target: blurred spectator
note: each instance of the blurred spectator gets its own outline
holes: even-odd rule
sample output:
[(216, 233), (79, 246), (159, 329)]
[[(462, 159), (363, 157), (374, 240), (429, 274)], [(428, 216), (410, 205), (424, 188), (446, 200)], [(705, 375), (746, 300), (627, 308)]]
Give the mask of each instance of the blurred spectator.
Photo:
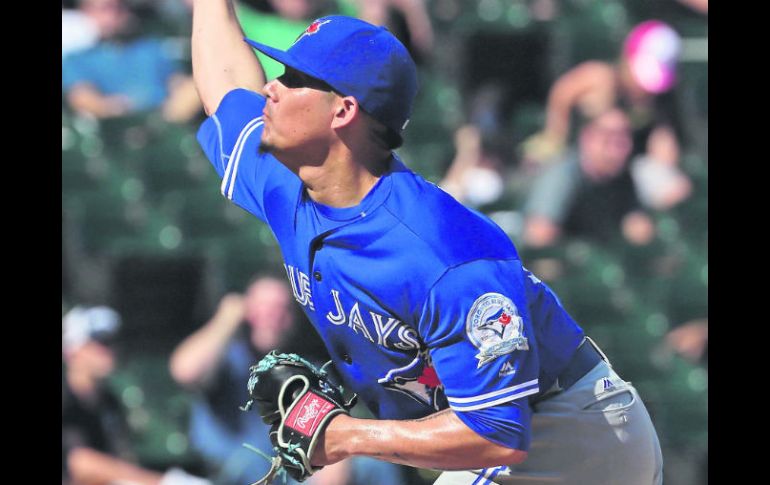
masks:
[(438, 185), (462, 203), (475, 208), (479, 208), (496, 202), (501, 199), (506, 191), (506, 160), (510, 159), (507, 148), (501, 110), (504, 94), (503, 86), (498, 82), (486, 82), (476, 88), (469, 98), (467, 123), (459, 127), (454, 134), (455, 155), (444, 177)]
[(62, 8), (62, 58), (72, 53), (95, 45), (98, 40), (98, 30), (97, 26), (88, 15), (79, 10), (67, 8)]
[(543, 130), (526, 140), (523, 145), (523, 160), (526, 165), (539, 165), (554, 159), (564, 150), (570, 135), (570, 119), (575, 108), (584, 118), (590, 118), (614, 105), (620, 105), (629, 113), (633, 132), (633, 175), (642, 202), (652, 209), (667, 209), (685, 199), (691, 192), (691, 182), (678, 168), (680, 144), (675, 128), (676, 109), (671, 92), (676, 80), (676, 68), (681, 46), (680, 37), (670, 26), (656, 19), (638, 24), (626, 37), (619, 60), (615, 65), (598, 61), (585, 61), (561, 76), (554, 84), (549, 95), (546, 110), (546, 122)]
[(267, 462), (242, 446), (244, 442), (270, 454), (271, 446), (268, 439), (267, 428), (256, 413), (248, 413), (238, 410), (248, 399), (245, 383), (248, 379), (248, 369), (270, 350), (280, 347), (293, 326), (290, 293), (283, 282), (270, 278), (261, 278), (251, 284), (245, 295), (233, 293), (226, 295), (220, 300), (217, 311), (205, 325), (186, 339), (173, 351), (170, 362), (171, 375), (180, 384), (199, 393), (192, 406), (189, 431), (191, 444), (202, 456), (211, 475), (221, 485), (248, 483), (261, 477), (269, 468)]
[(666, 348), (678, 354), (687, 360), (694, 364), (703, 364), (706, 368), (708, 365), (708, 318), (691, 320), (670, 330), (666, 335), (664, 340), (664, 344)]
[(62, 318), (62, 354), (64, 366), (64, 380), (62, 388), (62, 483), (70, 485), (103, 485), (121, 482), (142, 485), (212, 485), (208, 481), (191, 476), (180, 469), (174, 468), (162, 473), (140, 467), (134, 463), (127, 423), (119, 401), (106, 385), (106, 381), (115, 368), (115, 356), (113, 344), (121, 323), (120, 316), (109, 307), (84, 307), (76, 306)]
[(144, 21), (144, 29), (159, 33), (159, 35), (167, 36), (180, 44), (177, 48), (177, 59), (189, 63), (191, 55), (189, 37), (192, 25), (192, 4), (194, 0), (133, 0), (132, 6), (137, 10), (137, 4), (141, 5), (138, 9)]
[(180, 122), (189, 120), (200, 111), (200, 103), (191, 78), (182, 73), (164, 46), (162, 40), (141, 35), (137, 19), (123, 0), (80, 0), (79, 9), (97, 28), (99, 40), (95, 45), (67, 56), (62, 60), (62, 86), (68, 103), (76, 112), (100, 118), (116, 117), (138, 112), (161, 109), (164, 117), (167, 121)]
[(481, 130), (472, 124), (467, 124), (460, 127), (455, 133), (454, 139), (456, 152), (452, 163), (445, 176), (438, 185), (461, 203), (474, 207), (490, 204), (498, 200), (504, 192), (505, 184), (503, 173), (503, 162), (496, 153), (484, 146)]
[(654, 237), (654, 227), (649, 217), (641, 210), (627, 166), (628, 158), (631, 152), (631, 130), (628, 116), (620, 109), (614, 108), (590, 120), (580, 131), (577, 151), (569, 152), (564, 160), (547, 168), (535, 181), (525, 207), (524, 244), (531, 247), (542, 247), (554, 244), (561, 235), (591, 239), (598, 242), (605, 242), (620, 231), (627, 240), (634, 244), (646, 244)]
[[(170, 368), (173, 378), (182, 385), (197, 391), (199, 395), (193, 405), (189, 434), (191, 443), (203, 457), (211, 472), (210, 477), (219, 485), (240, 485), (260, 479), (269, 469), (269, 462), (244, 447), (242, 443), (248, 443), (270, 456), (274, 454), (268, 437), (269, 427), (263, 423), (258, 413), (242, 411), (238, 408), (248, 402), (247, 384), (250, 368), (272, 349), (285, 350), (295, 327), (291, 293), (286, 281), (268, 276), (254, 278), (244, 295), (233, 293), (223, 296), (214, 316), (199, 330), (180, 343), (171, 355)], [(312, 485), (339, 485), (365, 483), (373, 485), (392, 485), (400, 482), (398, 466), (369, 459), (354, 459), (323, 468), (307, 481)]]
[(680, 3), (685, 5), (702, 14), (707, 15), (708, 13), (708, 0), (678, 0)]

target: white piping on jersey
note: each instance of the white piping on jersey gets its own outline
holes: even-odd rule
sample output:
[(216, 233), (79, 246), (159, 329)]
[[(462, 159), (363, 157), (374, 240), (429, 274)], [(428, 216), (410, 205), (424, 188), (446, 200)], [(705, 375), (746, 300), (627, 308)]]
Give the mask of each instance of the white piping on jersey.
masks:
[(212, 119), (216, 125), (219, 144), (218, 144), (220, 156), (220, 162), (223, 169), (226, 169), (225, 158), (229, 160), (230, 156), (225, 154), (222, 150), (223, 140), (222, 129), (221, 124), (216, 114), (212, 115)]
[(493, 472), (493, 473), (489, 475), (486, 482), (482, 485), (489, 485), (493, 483), (492, 480), (493, 479), (497, 476), (497, 474), (509, 468), (505, 465), (501, 465), (503, 466), (496, 467)]
[(392, 369), (387, 373), (385, 377), (378, 379), (378, 383), (383, 384), (381, 383), (386, 383), (392, 380), (392, 376), (397, 373), (406, 371), (416, 366), (420, 361), (422, 357), (418, 354), (409, 364), (400, 368)]
[(538, 378), (530, 381), (492, 392), (478, 396), (463, 398), (455, 398), (447, 397), (447, 400), (451, 403), (459, 404), (475, 402), (487, 399), (511, 392), (526, 387), (537, 384)]
[(228, 198), (232, 200), (235, 184), (236, 179), (238, 172), (238, 168), (245, 143), (245, 141), (252, 132), (257, 128), (263, 124), (262, 118), (260, 117), (256, 119), (260, 121), (250, 128), (243, 138), (243, 141), (238, 148), (238, 152), (235, 157), (236, 158), (229, 191)]
[(492, 469), (491, 469), (486, 468), (482, 469), (480, 474), (475, 478), (471, 485), (479, 485), (480, 482), (483, 478), (484, 482), (488, 482), (487, 478), (490, 473), (491, 473)]
[(493, 468), (484, 468), (477, 478), (473, 481), (471, 485), (487, 485), (491, 483), (491, 479), (495, 477), (502, 470), (508, 466), (503, 465)]
[[(224, 174), (222, 178), (220, 190), (222, 194), (226, 196), (226, 188), (232, 166), (232, 157), (229, 157), (227, 166), (226, 166)], [(223, 136), (219, 132), (219, 143), (220, 151), (222, 151), (223, 144)], [(233, 152), (234, 151), (243, 132), (242, 130), (233, 148)], [(212, 117), (216, 120), (218, 119), (215, 113)], [(254, 122), (256, 120), (252, 120), (250, 123)]]
[[(221, 193), (231, 200), (232, 199), (238, 167), (245, 143), (245, 141), (252, 132), (263, 123), (261, 116), (250, 121), (242, 130), (233, 148), (225, 174), (222, 181), (221, 189)], [(229, 189), (227, 191), (228, 183), (229, 178)]]
[(482, 409), (518, 399), (530, 395), (535, 394), (539, 392), (539, 388), (535, 386), (535, 388), (528, 390), (515, 394), (501, 398), (497, 400), (487, 402), (471, 406), (464, 407), (460, 407), (454, 406), (450, 404), (451, 408), (456, 411), (470, 411)]

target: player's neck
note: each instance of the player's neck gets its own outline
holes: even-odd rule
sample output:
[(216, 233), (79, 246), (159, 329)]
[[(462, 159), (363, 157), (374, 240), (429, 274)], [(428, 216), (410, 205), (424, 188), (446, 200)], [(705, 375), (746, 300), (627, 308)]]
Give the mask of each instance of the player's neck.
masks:
[(313, 201), (332, 207), (341, 208), (357, 206), (363, 200), (386, 170), (389, 164), (390, 152), (360, 152), (356, 154), (348, 150), (342, 150), (335, 154), (333, 150), (321, 166), (309, 166), (301, 168), (299, 175), (306, 187), (308, 194)]
[(380, 178), (359, 166), (344, 168), (340, 166), (324, 170), (325, 167), (312, 167), (306, 177), (301, 177), (306, 186), (308, 194), (313, 201), (332, 207), (342, 208), (355, 206), (359, 204)]

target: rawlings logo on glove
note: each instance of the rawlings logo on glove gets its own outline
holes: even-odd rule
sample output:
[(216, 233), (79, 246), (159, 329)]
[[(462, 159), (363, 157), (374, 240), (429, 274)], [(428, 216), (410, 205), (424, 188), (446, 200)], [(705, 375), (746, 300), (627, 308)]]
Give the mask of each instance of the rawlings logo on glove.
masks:
[(319, 368), (296, 354), (283, 354), (273, 350), (257, 364), (251, 367), (247, 386), (251, 400), (241, 409), (248, 411), (256, 403), (263, 421), (271, 425), (270, 438), (277, 456), (272, 459), (271, 469), (266, 476), (257, 481), (254, 485), (268, 484), (282, 469), (296, 480), (301, 482), (321, 468), (311, 466), (310, 460), (320, 435), (333, 416), (342, 413), (348, 414), (357, 399), (355, 395), (346, 402), (343, 397), (344, 389), (340, 386), (334, 386), (329, 379), (324, 367)]
[(307, 436), (312, 436), (326, 415), (335, 408), (334, 404), (310, 392), (309, 392), (287, 418), (285, 426), (289, 426)]

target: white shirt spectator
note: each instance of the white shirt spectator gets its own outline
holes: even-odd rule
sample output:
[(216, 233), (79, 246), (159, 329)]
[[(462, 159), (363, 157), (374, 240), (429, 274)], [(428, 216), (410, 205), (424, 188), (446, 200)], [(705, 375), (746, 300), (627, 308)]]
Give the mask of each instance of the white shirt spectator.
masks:
[(71, 53), (94, 45), (98, 40), (98, 28), (88, 16), (78, 10), (68, 9), (62, 9), (62, 58)]

